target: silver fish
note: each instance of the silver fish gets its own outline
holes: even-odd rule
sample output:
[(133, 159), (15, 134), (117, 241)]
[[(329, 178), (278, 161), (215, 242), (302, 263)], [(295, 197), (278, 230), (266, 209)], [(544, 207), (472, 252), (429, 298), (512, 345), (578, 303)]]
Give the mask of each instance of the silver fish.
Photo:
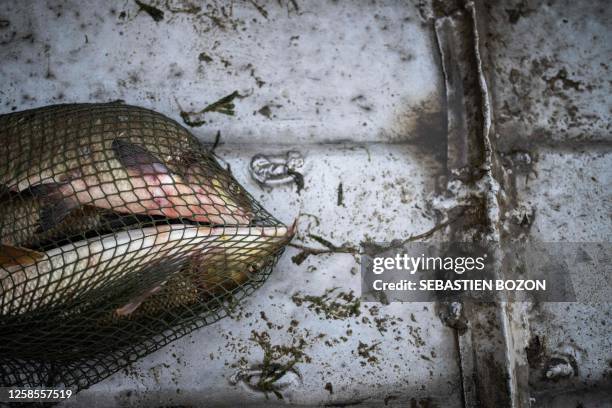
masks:
[[(294, 227), (198, 227), (179, 224), (157, 226), (120, 232), (65, 245), (42, 253), (4, 245), (0, 246), (0, 314), (7, 316), (15, 316), (86, 299), (95, 291), (108, 287), (124, 278), (163, 263), (174, 262), (176, 266), (195, 256), (203, 262), (222, 253), (238, 259), (254, 261), (268, 256), (292, 238)], [(117, 311), (119, 315), (132, 313), (147, 297), (154, 295), (167, 280), (167, 275)]]

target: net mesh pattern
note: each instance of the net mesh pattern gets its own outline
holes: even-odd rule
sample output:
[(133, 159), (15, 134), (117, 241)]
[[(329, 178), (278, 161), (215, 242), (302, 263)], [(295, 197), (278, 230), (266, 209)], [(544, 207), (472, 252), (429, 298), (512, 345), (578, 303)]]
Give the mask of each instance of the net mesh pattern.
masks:
[(0, 116), (0, 372), (0, 386), (63, 386), (83, 389), (174, 340), (226, 316), (231, 308), (263, 283), (294, 232), (265, 211), (188, 131), (171, 119), (150, 110), (119, 104), (77, 104), (52, 106)]

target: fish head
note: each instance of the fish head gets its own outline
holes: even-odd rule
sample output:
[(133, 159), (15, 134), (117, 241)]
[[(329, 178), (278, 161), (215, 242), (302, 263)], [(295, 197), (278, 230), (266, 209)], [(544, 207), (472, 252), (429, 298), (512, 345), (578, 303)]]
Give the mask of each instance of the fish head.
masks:
[(285, 245), (293, 238), (296, 228), (296, 223), (289, 227), (284, 225), (261, 227), (225, 227), (218, 237), (206, 251), (193, 256), (185, 271), (200, 289), (209, 294), (215, 295), (233, 290), (249, 282), (258, 283), (263, 281), (268, 271), (282, 251)]
[(182, 155), (177, 159), (172, 160), (172, 168), (182, 177), (188, 188), (195, 193), (197, 202), (202, 203), (211, 222), (218, 225), (249, 225), (255, 217), (256, 210), (253, 199), (250, 195), (236, 180), (229, 170), (220, 166), (210, 152), (203, 151), (189, 152)]
[(229, 171), (221, 167), (210, 153), (202, 149), (182, 152), (174, 155), (170, 155), (163, 160), (144, 147), (121, 139), (114, 139), (113, 144), (115, 156), (127, 171), (132, 185), (137, 186), (136, 193), (139, 200), (136, 204), (145, 208), (147, 213), (164, 215), (171, 218), (183, 218), (215, 225), (249, 225), (253, 217), (252, 199), (233, 177)]
[[(200, 241), (196, 249), (189, 250), (190, 255), (185, 262), (180, 258), (180, 273), (164, 275), (163, 282), (156, 277), (146, 289), (115, 310), (117, 317), (130, 317), (149, 312), (156, 313), (174, 307), (186, 307), (201, 300), (221, 299), (224, 294), (230, 293), (245, 285), (253, 286), (262, 283), (269, 272), (270, 268), (281, 252), (282, 247), (293, 237), (295, 230), (295, 222), (290, 228), (280, 225), (276, 227), (220, 227), (173, 225), (155, 226), (155, 241), (182, 243), (186, 246), (196, 241)], [(169, 270), (177, 267), (177, 261), (165, 257), (154, 266), (148, 265), (149, 270), (158, 271), (160, 266), (165, 264)], [(140, 288), (143, 280), (139, 279), (138, 284)], [(154, 283), (157, 278), (159, 283)], [(138, 313), (132, 314), (138, 309)]]

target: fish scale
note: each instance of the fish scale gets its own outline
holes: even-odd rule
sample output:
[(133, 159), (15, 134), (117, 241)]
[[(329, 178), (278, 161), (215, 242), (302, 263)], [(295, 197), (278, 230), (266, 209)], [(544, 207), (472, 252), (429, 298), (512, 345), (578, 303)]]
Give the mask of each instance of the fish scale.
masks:
[[(22, 265), (0, 266), (0, 283), (2, 299), (1, 314), (14, 316), (41, 309), (52, 303), (55, 308), (65, 302), (57, 297), (59, 293), (72, 301), (76, 298), (85, 298), (87, 294), (105, 285), (120, 281), (126, 275), (162, 259), (186, 259), (197, 253), (199, 262), (206, 262), (212, 257), (232, 258), (237, 251), (242, 256), (234, 261), (249, 265), (241, 257), (251, 258), (253, 263), (256, 259), (271, 256), (293, 233), (285, 227), (215, 227), (195, 227), (183, 225), (162, 225), (148, 228), (131, 230), (65, 245), (46, 252), (41, 259), (27, 266)], [(236, 267), (225, 261), (223, 267), (235, 271)], [(213, 260), (212, 265), (218, 264), (219, 260)]]
[(16, 375), (30, 375), (30, 362), (51, 363), (51, 371), (41, 370), (40, 376), (55, 376), (54, 368), (61, 367), (69, 377), (86, 367), (112, 371), (176, 338), (227, 315), (228, 305), (249, 295), (264, 282), (295, 231), (295, 224), (288, 228), (266, 212), (198, 140), (175, 121), (147, 109), (114, 103), (58, 105), (0, 116), (0, 300), (0, 358), (16, 359)]
[(51, 245), (55, 242), (61, 242), (65, 240), (84, 239), (87, 232), (95, 232), (119, 230), (135, 223), (136, 220), (126, 216), (122, 217), (114, 214), (110, 211), (98, 209), (94, 207), (84, 207), (67, 218), (53, 228), (47, 231), (39, 231), (39, 223), (42, 204), (38, 198), (27, 195), (19, 196), (11, 192), (5, 199), (0, 201), (2, 208), (0, 215), (0, 244), (37, 249)]
[[(221, 168), (211, 156), (188, 131), (174, 121), (158, 113), (143, 108), (113, 103), (109, 104), (70, 104), (39, 108), (0, 116), (0, 184), (11, 191), (20, 192), (47, 186), (44, 192), (48, 194), (52, 185), (56, 187), (56, 196), (69, 199), (56, 205), (56, 211), (50, 211), (52, 225), (69, 214), (73, 207), (91, 205), (126, 213), (155, 214), (173, 218), (184, 217), (197, 221), (221, 224), (249, 224), (251, 209), (244, 190), (232, 195), (229, 191), (233, 189), (241, 190), (228, 172)], [(155, 185), (161, 185), (166, 201), (155, 200)], [(152, 163), (160, 163), (153, 174), (147, 174), (142, 170)], [(199, 159), (184, 166), (182, 155), (195, 156)], [(128, 191), (141, 192), (136, 196), (122, 197), (119, 193)], [(139, 155), (142, 161), (130, 166), (125, 164)], [(185, 173), (198, 181), (197, 187), (185, 179)]]

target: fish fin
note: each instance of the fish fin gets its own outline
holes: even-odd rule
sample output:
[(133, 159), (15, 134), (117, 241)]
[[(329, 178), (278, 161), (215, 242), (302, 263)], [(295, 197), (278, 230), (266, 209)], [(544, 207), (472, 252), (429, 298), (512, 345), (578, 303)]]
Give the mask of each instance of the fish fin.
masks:
[(42, 200), (47, 201), (51, 200), (56, 201), (62, 198), (61, 188), (65, 183), (40, 183), (28, 187), (28, 190), (32, 196), (39, 198)]
[(0, 244), (0, 266), (11, 266), (18, 265), (27, 266), (35, 263), (44, 257), (43, 253), (24, 248), (4, 244)]
[(79, 207), (79, 204), (75, 201), (69, 198), (64, 198), (55, 202), (50, 202), (42, 206), (40, 210), (39, 228), (37, 229), (37, 233), (45, 232), (53, 228), (63, 221), (72, 211)]
[(132, 313), (149, 297), (161, 290), (162, 286), (158, 285), (148, 290), (121, 307), (116, 309), (115, 312), (117, 316), (126, 316)]
[(114, 139), (112, 143), (112, 148), (116, 155), (120, 163), (130, 171), (139, 175), (148, 174), (166, 174), (171, 172), (162, 161), (144, 148), (130, 142), (120, 139)]
[(49, 230), (56, 226), (74, 210), (79, 207), (79, 203), (75, 200), (69, 197), (64, 197), (61, 189), (67, 183), (41, 183), (29, 187), (29, 190), (32, 195), (40, 199), (42, 203), (40, 211), (39, 227), (36, 232), (41, 233)]

